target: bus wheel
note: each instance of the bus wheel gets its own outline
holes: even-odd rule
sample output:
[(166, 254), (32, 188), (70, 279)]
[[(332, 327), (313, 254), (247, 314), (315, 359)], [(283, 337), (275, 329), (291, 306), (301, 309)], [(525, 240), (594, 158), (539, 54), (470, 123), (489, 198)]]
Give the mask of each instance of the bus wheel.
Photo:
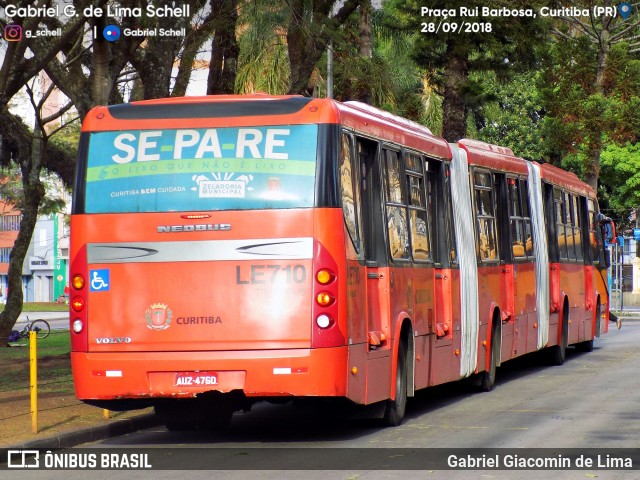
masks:
[(203, 430), (212, 431), (223, 430), (229, 427), (233, 413), (233, 410), (228, 408), (222, 408), (214, 412), (202, 412), (203, 416), (199, 423), (199, 428)]
[(185, 431), (196, 430), (198, 426), (198, 417), (194, 414), (193, 410), (183, 406), (174, 405), (169, 403), (170, 404), (161, 404), (155, 406), (155, 414), (161, 423), (170, 431)]
[(492, 331), (490, 353), (490, 365), (488, 371), (484, 371), (479, 374), (480, 376), (479, 389), (484, 392), (488, 392), (492, 390), (495, 384), (496, 371), (500, 353), (500, 346), (497, 344), (498, 340), (497, 325), (494, 320)]
[(390, 399), (386, 401), (386, 407), (383, 421), (386, 426), (398, 426), (404, 418), (407, 400), (407, 374), (406, 347), (406, 342), (402, 339), (398, 349), (397, 369), (396, 374), (396, 396), (395, 400)]
[(562, 331), (561, 335), (560, 344), (552, 347), (549, 351), (549, 356), (551, 364), (559, 366), (563, 364), (566, 356), (566, 351), (568, 343), (568, 305), (565, 303), (564, 312), (562, 326)]

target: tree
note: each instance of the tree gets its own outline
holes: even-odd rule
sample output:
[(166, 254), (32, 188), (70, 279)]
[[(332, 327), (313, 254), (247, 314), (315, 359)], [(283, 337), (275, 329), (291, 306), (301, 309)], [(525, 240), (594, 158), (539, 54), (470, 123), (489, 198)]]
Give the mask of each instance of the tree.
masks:
[(235, 84), (237, 72), (239, 49), (236, 37), (236, 30), (238, 19), (238, 0), (212, 0), (212, 12), (219, 12), (216, 16), (215, 32), (213, 40), (207, 87), (207, 94), (231, 94), (235, 92)]
[(330, 41), (352, 13), (360, 5), (360, 0), (347, 0), (340, 2), (333, 0), (291, 0), (287, 31), (287, 45), (291, 76), (288, 94), (309, 94), (309, 80), (314, 69), (323, 55)]
[[(11, 252), (8, 276), (8, 287), (9, 293), (5, 309), (0, 315), (0, 338), (4, 343), (22, 308), (23, 297), (22, 290), (22, 268), (37, 219), (40, 205), (45, 195), (45, 189), (41, 177), (43, 169), (60, 170), (64, 176), (70, 169), (67, 167), (75, 162), (71, 152), (65, 152), (48, 143), (48, 136), (43, 127), (49, 119), (43, 116), (41, 111), (36, 111), (36, 124), (32, 130), (19, 118), (11, 113), (8, 108), (9, 101), (33, 78), (37, 76), (44, 66), (53, 61), (66, 44), (74, 41), (82, 31), (85, 20), (81, 15), (69, 20), (61, 29), (62, 35), (53, 39), (33, 38), (24, 38), (18, 42), (8, 42), (0, 70), (0, 134), (2, 141), (0, 148), (0, 164), (6, 168), (16, 164), (19, 168), (22, 182), (21, 223), (18, 235)], [(14, 18), (13, 22), (28, 30), (35, 29), (40, 22), (54, 21), (48, 17), (44, 18), (34, 16), (27, 18)], [(101, 2), (77, 1), (75, 5), (81, 9), (88, 4), (96, 5)], [(0, 19), (0, 28), (4, 28), (6, 22)], [(22, 2), (24, 6), (34, 2)], [(0, 6), (5, 7), (7, 3), (1, 2)]]
[(257, 0), (253, 2), (246, 2), (242, 4), (238, 21), (241, 32), (238, 42), (238, 67), (235, 88), (236, 93), (244, 93), (265, 92), (271, 94), (285, 94), (289, 90), (290, 82), (290, 65), (288, 59), (286, 31), (290, 9), (284, 4), (277, 4), (268, 0)]
[(640, 143), (621, 145), (608, 144), (601, 153), (601, 181), (600, 198), (606, 202), (605, 207), (610, 215), (616, 222), (619, 229), (631, 228), (635, 226), (635, 222), (630, 222), (628, 214), (640, 206)]
[(486, 142), (511, 148), (516, 155), (533, 160), (539, 160), (547, 158), (542, 132), (542, 128), (544, 111), (536, 85), (536, 74), (531, 72), (522, 72), (514, 75), (512, 79), (506, 82), (499, 82), (493, 74), (485, 75), (483, 80), (485, 91), (495, 99), (485, 103), (471, 112), (473, 117), (476, 134), (471, 136)]
[[(625, 20), (620, 16), (601, 15), (595, 16), (592, 1), (577, 3), (581, 10), (588, 10), (589, 16), (561, 15), (553, 31), (558, 40), (551, 53), (556, 57), (548, 63), (546, 81), (546, 106), (550, 108), (549, 132), (557, 129), (552, 136), (557, 156), (579, 153), (581, 158), (583, 177), (593, 188), (597, 188), (600, 170), (600, 157), (608, 129), (619, 129), (621, 125), (614, 126), (611, 122), (614, 118), (616, 109), (621, 106), (612, 91), (617, 89), (616, 71), (611, 69), (618, 61), (611, 62), (611, 54), (619, 57), (624, 51), (629, 59), (640, 53), (640, 38), (637, 34), (640, 23), (640, 16), (634, 15)], [(605, 0), (596, 4), (603, 7), (618, 8), (619, 1)], [(584, 95), (570, 86), (572, 80), (583, 87)], [(554, 92), (550, 88), (550, 79), (562, 87)], [(572, 114), (566, 110), (571, 102), (571, 107), (584, 105)], [(567, 92), (573, 102), (565, 101)], [(576, 123), (575, 127), (567, 129), (569, 123)], [(550, 68), (559, 68), (558, 72), (552, 72)], [(634, 109), (633, 119), (637, 116)], [(572, 63), (562, 63), (568, 60)]]
[(583, 35), (554, 44), (550, 49), (544, 71), (540, 78), (540, 90), (546, 114), (543, 131), (551, 161), (575, 171), (594, 188), (598, 188), (600, 168), (600, 156), (606, 142), (624, 145), (627, 141), (635, 144), (640, 134), (640, 120), (636, 114), (640, 105), (640, 61), (633, 58), (628, 45), (623, 43), (612, 46), (607, 54), (607, 64), (601, 73), (597, 60), (596, 47)]
[[(443, 97), (443, 136), (450, 141), (456, 141), (466, 136), (467, 118), (471, 107), (476, 107), (489, 100), (480, 77), (470, 75), (474, 72), (495, 72), (499, 79), (505, 78), (517, 71), (517, 67), (531, 65), (534, 58), (534, 46), (545, 39), (546, 22), (540, 18), (534, 18), (537, 2), (495, 0), (490, 2), (475, 0), (453, 1), (432, 0), (424, 2), (396, 0), (395, 4), (399, 25), (413, 32), (420, 32), (414, 47), (414, 58), (425, 71), (428, 83)], [(497, 9), (521, 10), (526, 14), (514, 19), (511, 15), (482, 17), (482, 7)], [(455, 12), (456, 16), (442, 16), (442, 10)], [(468, 17), (462, 15), (462, 8), (471, 13)], [(422, 8), (430, 10), (421, 16)], [(466, 20), (475, 27), (467, 27)]]

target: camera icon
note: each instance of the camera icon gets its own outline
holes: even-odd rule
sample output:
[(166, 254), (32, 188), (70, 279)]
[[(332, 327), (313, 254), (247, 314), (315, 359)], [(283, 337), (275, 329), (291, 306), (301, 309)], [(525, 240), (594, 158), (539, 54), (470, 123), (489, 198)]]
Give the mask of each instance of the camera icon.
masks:
[(16, 41), (21, 41), (23, 34), (22, 25), (11, 24), (4, 27), (4, 39), (9, 42)]

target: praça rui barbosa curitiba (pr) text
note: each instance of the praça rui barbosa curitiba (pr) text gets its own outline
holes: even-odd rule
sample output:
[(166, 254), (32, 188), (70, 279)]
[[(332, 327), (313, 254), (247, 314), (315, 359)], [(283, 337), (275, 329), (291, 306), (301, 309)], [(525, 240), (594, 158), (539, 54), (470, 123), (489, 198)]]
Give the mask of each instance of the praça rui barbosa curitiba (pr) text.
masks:
[(430, 20), (421, 23), (421, 33), (427, 34), (450, 33), (460, 34), (471, 33), (493, 33), (496, 27), (491, 20), (495, 18), (550, 18), (571, 16), (576, 17), (615, 17), (620, 16), (625, 19), (631, 14), (631, 4), (622, 3), (617, 6), (594, 6), (590, 8), (570, 7), (563, 7), (555, 8), (545, 6), (537, 9), (531, 8), (511, 8), (505, 7), (495, 8), (487, 6), (483, 6), (448, 8), (440, 8), (420, 7), (420, 17)]

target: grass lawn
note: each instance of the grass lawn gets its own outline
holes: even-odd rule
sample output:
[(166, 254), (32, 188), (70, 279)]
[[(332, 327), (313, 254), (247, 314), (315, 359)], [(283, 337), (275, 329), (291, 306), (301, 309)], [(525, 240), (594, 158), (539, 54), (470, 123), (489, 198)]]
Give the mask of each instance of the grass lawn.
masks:
[[(73, 385), (70, 366), (70, 342), (69, 331), (55, 330), (46, 338), (37, 341), (38, 372), (38, 380), (39, 388), (43, 391), (55, 391), (68, 392), (72, 391)], [(0, 350), (0, 368), (4, 372), (0, 377), (0, 392), (29, 389), (29, 343), (27, 339), (21, 339), (17, 342), (13, 343), (11, 348), (4, 348)]]
[[(63, 303), (47, 302), (24, 302), (22, 312), (69, 312), (69, 305)], [(0, 303), (0, 312), (4, 310), (5, 305)]]

